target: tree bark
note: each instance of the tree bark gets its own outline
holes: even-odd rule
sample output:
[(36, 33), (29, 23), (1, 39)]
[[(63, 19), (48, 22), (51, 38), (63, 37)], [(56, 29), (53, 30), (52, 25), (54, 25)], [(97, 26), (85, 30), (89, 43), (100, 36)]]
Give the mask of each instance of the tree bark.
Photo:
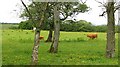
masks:
[(44, 21), (45, 12), (47, 5), (47, 4), (46, 2), (43, 6), (44, 8), (42, 12), (41, 13), (41, 17), (40, 21), (37, 26), (37, 28), (35, 32), (34, 44), (33, 48), (32, 59), (32, 65), (37, 65), (38, 63), (38, 51), (40, 42), (39, 44), (40, 40), (39, 39), (40, 36), (40, 33), (43, 21)]
[(32, 65), (37, 65), (38, 61), (38, 54), (39, 42), (40, 30), (39, 29), (35, 31), (34, 46), (33, 47), (32, 60)]
[(50, 53), (57, 53), (58, 49), (58, 45), (60, 32), (60, 28), (59, 17), (59, 11), (58, 7), (59, 9), (59, 4), (57, 4), (54, 8), (54, 34), (53, 41), (50, 48)]
[[(119, 47), (120, 45), (120, 14), (119, 16), (120, 12), (120, 8), (118, 11), (118, 49)], [(120, 49), (119, 48), (118, 50), (118, 62), (120, 62), (120, 57), (119, 59), (120, 56), (119, 51), (120, 53)], [(120, 67), (120, 65), (118, 66)], [(120, 2), (119, 3), (120, 5)]]
[(53, 28), (53, 23), (52, 25), (53, 22), (50, 23), (50, 28), (48, 37), (46, 41), (47, 42), (52, 42), (52, 38)]
[(114, 11), (114, 2), (108, 2), (107, 13), (108, 20), (107, 29), (108, 27), (107, 32), (107, 39), (106, 52), (106, 56), (107, 58), (111, 58), (114, 57), (115, 53), (115, 24)]

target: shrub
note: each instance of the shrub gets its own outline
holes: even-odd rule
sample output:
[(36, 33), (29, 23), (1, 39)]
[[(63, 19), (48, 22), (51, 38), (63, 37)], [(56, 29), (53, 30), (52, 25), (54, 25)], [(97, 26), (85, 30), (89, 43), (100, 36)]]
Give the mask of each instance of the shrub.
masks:
[(28, 19), (28, 21), (22, 21), (19, 23), (19, 27), (17, 28), (22, 29), (31, 30), (33, 28), (32, 23), (32, 21), (31, 23)]

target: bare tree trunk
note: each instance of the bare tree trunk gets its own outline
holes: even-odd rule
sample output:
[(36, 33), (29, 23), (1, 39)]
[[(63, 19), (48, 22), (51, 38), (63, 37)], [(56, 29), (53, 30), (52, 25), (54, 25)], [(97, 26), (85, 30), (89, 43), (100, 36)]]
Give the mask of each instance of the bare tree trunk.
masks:
[[(119, 59), (120, 55), (119, 53), (120, 51), (119, 47), (120, 45), (120, 15), (119, 17), (118, 21), (119, 19), (118, 26), (118, 62), (120, 62), (120, 57)], [(118, 15), (120, 14), (120, 10), (117, 11), (119, 12)], [(120, 67), (120, 65), (118, 66)]]
[[(119, 54), (120, 50), (119, 48), (120, 46), (120, 17), (119, 13), (120, 15), (120, 10), (118, 10), (118, 19), (119, 17), (118, 22), (118, 62), (120, 62), (120, 57), (119, 59), (120, 56), (120, 52)], [(118, 66), (120, 67), (120, 65)], [(119, 1), (119, 3), (120, 3), (120, 2)]]
[(33, 48), (32, 61), (32, 65), (37, 65), (38, 61), (38, 54), (39, 42), (40, 41), (39, 38), (40, 34), (40, 30), (39, 29), (35, 31), (35, 33), (34, 44)]
[(52, 23), (54, 22), (50, 23), (50, 28), (48, 37), (46, 41), (47, 42), (52, 42), (52, 38), (53, 28), (53, 24)]
[(108, 24), (107, 28), (108, 26), (107, 33), (107, 39), (106, 52), (106, 56), (107, 58), (111, 58), (114, 57), (115, 53), (115, 24), (114, 11), (114, 3), (112, 2), (108, 2), (107, 13), (108, 20)]
[(57, 4), (54, 8), (54, 34), (53, 41), (50, 48), (50, 52), (53, 53), (57, 53), (58, 49), (58, 45), (60, 32), (60, 28), (59, 17), (59, 11), (58, 7), (59, 9), (59, 4)]
[(40, 21), (37, 26), (37, 28), (35, 32), (34, 44), (33, 48), (32, 59), (32, 65), (37, 65), (38, 63), (38, 56), (39, 42), (41, 40), (39, 40), (41, 28), (44, 20), (45, 12), (47, 5), (47, 4), (46, 2), (43, 6), (44, 8), (42, 13), (41, 11), (41, 17)]
[(52, 32), (53, 32), (50, 28), (48, 37), (46, 41), (47, 42), (52, 42)]

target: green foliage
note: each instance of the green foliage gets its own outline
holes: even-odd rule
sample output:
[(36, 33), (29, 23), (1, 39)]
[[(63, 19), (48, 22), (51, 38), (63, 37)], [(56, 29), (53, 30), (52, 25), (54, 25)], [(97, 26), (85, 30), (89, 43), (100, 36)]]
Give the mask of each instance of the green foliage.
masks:
[(107, 25), (98, 25), (100, 26), (95, 26), (95, 31), (98, 32), (107, 32)]
[[(107, 25), (100, 25), (96, 26), (91, 23), (84, 20), (76, 21), (71, 20), (67, 20), (65, 21), (60, 23), (61, 27), (60, 28), (61, 31), (65, 31), (78, 32), (107, 32)], [(32, 28), (32, 22), (28, 20), (29, 21), (23, 21), (20, 23), (19, 24), (19, 29), (24, 29), (31, 30)], [(49, 30), (50, 29), (50, 25), (52, 25), (52, 27), (54, 27), (52, 21), (47, 21), (43, 23), (43, 25), (42, 29), (45, 30)], [(115, 32), (118, 32), (118, 26), (115, 26)], [(12, 26), (13, 28), (15, 27), (13, 26)], [(16, 25), (15, 28), (16, 30)]]
[[(51, 43), (47, 43), (43, 41), (40, 42), (39, 57), (39, 65), (117, 65), (118, 63), (118, 39), (116, 39), (116, 49), (115, 58), (109, 59), (105, 58), (106, 39), (106, 33), (98, 33), (98, 38), (93, 40), (91, 40), (85, 35), (83, 34), (91, 33), (93, 32), (61, 32), (59, 45), (59, 49), (57, 54), (54, 54), (48, 53), (48, 49), (50, 48)], [(1, 33), (2, 31), (2, 64), (5, 65), (29, 65), (31, 61), (32, 50), (33, 46), (34, 38), (34, 32), (33, 32), (29, 30), (0, 30)], [(48, 34), (48, 31), (41, 31), (41, 35), (46, 39)], [(119, 34), (116, 34), (116, 38), (118, 35)], [(65, 41), (66, 40), (68, 41)]]
[(89, 11), (88, 9), (89, 7), (85, 4), (79, 4), (78, 8), (77, 9), (78, 11), (83, 13)]
[(19, 23), (19, 27), (17, 28), (22, 29), (31, 30), (33, 27), (32, 22), (28, 20), (29, 21), (22, 21)]
[[(21, 21), (19, 24), (18, 28), (21, 29), (28, 30), (32, 30), (33, 28), (33, 23), (31, 21), (27, 20), (28, 21)], [(51, 29), (50, 28), (50, 24), (48, 22), (44, 22), (42, 28), (42, 29), (47, 30)]]
[(61, 30), (64, 31), (71, 31), (78, 32), (76, 31), (82, 32), (80, 31), (86, 32), (90, 32), (94, 31), (93, 27), (94, 27), (91, 23), (86, 21), (82, 20), (76, 22), (71, 20), (68, 20), (66, 21), (61, 24)]
[[(60, 15), (61, 15), (64, 17), (59, 20), (64, 21), (68, 16), (72, 16), (77, 14), (81, 12), (83, 13), (87, 11), (88, 11), (89, 6), (88, 8), (86, 4), (81, 4), (78, 2), (63, 2), (58, 4), (60, 4), (59, 12), (60, 10)], [(41, 18), (40, 15), (41, 17), (41, 12), (43, 12), (44, 7), (43, 7), (45, 3), (35, 2), (33, 3), (32, 3), (29, 5), (28, 6), (29, 12), (31, 13), (33, 21), (35, 22), (34, 25), (35, 26), (37, 26)], [(44, 16), (45, 16), (44, 19), (44, 23), (48, 22), (47, 23), (47, 24), (51, 24), (53, 21), (54, 11), (53, 13), (54, 7), (57, 3), (51, 2), (49, 2), (46, 9)], [(29, 16), (30, 15), (28, 15), (26, 10), (24, 10), (22, 14), (19, 16), (22, 18), (28, 18), (26, 19), (31, 20)], [(43, 30), (45, 28), (44, 26)], [(24, 27), (23, 29), (25, 29)], [(74, 8), (75, 7), (77, 8)]]
[[(84, 20), (76, 21), (68, 20), (62, 23), (61, 24), (61, 31), (67, 31), (80, 32), (107, 32), (107, 25), (98, 25), (96, 26), (94, 25), (90, 22), (88, 22)], [(115, 28), (115, 32), (118, 32), (118, 27), (116, 24)]]

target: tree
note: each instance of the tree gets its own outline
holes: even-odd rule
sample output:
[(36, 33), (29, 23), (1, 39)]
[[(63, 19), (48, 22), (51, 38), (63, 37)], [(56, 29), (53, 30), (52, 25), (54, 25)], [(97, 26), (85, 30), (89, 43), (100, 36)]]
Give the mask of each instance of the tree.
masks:
[[(88, 6), (87, 8), (86, 4), (81, 4), (78, 2), (66, 2), (68, 3), (64, 2), (66, 3), (63, 2), (61, 3), (57, 3), (60, 4), (59, 12), (58, 16), (62, 15), (64, 17), (61, 18), (60, 16), (60, 21), (59, 22), (64, 21), (66, 18), (67, 20), (67, 17), (76, 15), (80, 13), (80, 12), (84, 12), (88, 11)], [(44, 22), (48, 21), (52, 21), (51, 22), (49, 22), (53, 24), (52, 20), (53, 21), (54, 20), (55, 21), (55, 19), (53, 19), (55, 15), (54, 8), (54, 7), (56, 3), (52, 2), (47, 3), (49, 4), (46, 8), (46, 12), (44, 16)], [(40, 16), (38, 15), (42, 15), (40, 13), (42, 12), (39, 12), (43, 9), (40, 9), (44, 7), (39, 8), (39, 3), (35, 3), (33, 2), (30, 6), (29, 4), (29, 8), (34, 19), (33, 20), (37, 22), (35, 23), (40, 23), (38, 22), (40, 19), (39, 20)], [(55, 23), (54, 21), (54, 28), (55, 28), (54, 31), (54, 35), (56, 36), (53, 36), (56, 37), (57, 36), (58, 38), (57, 39), (59, 39), (59, 37), (58, 35), (56, 35), (55, 35), (55, 31), (57, 29), (57, 32), (59, 35), (58, 31), (59, 33), (59, 27), (58, 29), (56, 28), (55, 29), (56, 26), (57, 25), (58, 28), (59, 26), (59, 24), (56, 24)], [(49, 33), (50, 38), (48, 37), (50, 40), (52, 37), (52, 32), (53, 26), (52, 28), (53, 25), (49, 25), (51, 26), (50, 29), (50, 35)], [(27, 13), (25, 12), (24, 12), (23, 16), (29, 16), (25, 14)], [(57, 38), (54, 38), (52, 38), (56, 40), (54, 41), (58, 41), (55, 39)], [(35, 24), (35, 26), (38, 25), (40, 24)], [(40, 10), (36, 10), (36, 8), (38, 9)], [(58, 22), (57, 20), (56, 21)]]
[[(34, 22), (36, 29), (35, 32), (34, 43), (32, 55), (32, 62), (31, 60), (32, 64), (33, 65), (37, 65), (38, 63), (38, 53), (39, 43), (40, 41), (39, 40), (41, 28), (42, 24), (44, 20), (44, 17), (47, 5), (48, 5), (46, 1), (46, 3), (38, 3), (40, 4), (36, 6), (36, 4), (34, 3), (36, 8), (38, 12), (40, 12), (39, 16), (41, 17), (37, 18), (38, 20), (39, 18), (39, 22), (37, 23), (35, 23), (33, 17), (29, 11), (27, 7), (23, 1), (21, 0), (22, 3), (26, 9), (28, 14), (29, 14), (30, 19)], [(38, 8), (39, 8), (39, 9), (38, 10)], [(42, 10), (39, 10), (40, 9)]]
[[(60, 22), (64, 21), (65, 20), (70, 16), (72, 16), (79, 13), (80, 12), (84, 13), (85, 12), (89, 10), (88, 8), (90, 7), (86, 7), (88, 6), (84, 3), (87, 1), (83, 2), (83, 4), (76, 2), (75, 3), (69, 2), (65, 3), (67, 2), (63, 3), (65, 2), (61, 3), (60, 4), (61, 8), (60, 6), (60, 15), (64, 16), (61, 18), (60, 17)], [(54, 23), (52, 21), (50, 24), (49, 34), (48, 38), (47, 38), (46, 42), (51, 42), (52, 40), (52, 34), (53, 28), (53, 24), (51, 26), (51, 23)], [(49, 6), (50, 8), (52, 8), (47, 11), (52, 11), (52, 12), (48, 12), (52, 14), (51, 17), (53, 14), (53, 11), (51, 10), (55, 9), (53, 8), (54, 4), (55, 3), (50, 3), (50, 4), (52, 7)], [(76, 8), (73, 7), (76, 6)]]
[(34, 43), (33, 51), (32, 58), (32, 64), (34, 65), (38, 64), (38, 53), (39, 43), (40, 41), (39, 40), (41, 28), (42, 24), (44, 20), (44, 15), (46, 10), (47, 4), (48, 3), (44, 3), (39, 6), (43, 7), (41, 13), (40, 17), (41, 15), (39, 23), (36, 23), (39, 25), (36, 25), (35, 37), (34, 40), (35, 38)]
[(107, 23), (108, 28), (107, 26), (108, 30), (107, 31), (107, 39), (106, 52), (106, 57), (110, 58), (114, 57), (115, 53), (115, 24), (114, 11), (114, 2), (108, 2), (107, 9), (108, 25)]
[[(60, 19), (61, 22), (65, 20), (70, 16), (76, 15), (80, 12), (84, 13), (85, 12), (89, 10), (86, 4), (85, 3), (81, 4), (83, 3), (73, 2), (62, 2), (64, 3), (60, 3), (60, 7), (61, 5), (60, 10), (60, 14), (58, 14), (62, 16)], [(46, 41), (47, 42), (52, 41), (52, 32), (54, 27), (52, 26), (54, 25), (53, 22), (54, 22), (53, 18), (54, 12), (53, 13), (54, 8), (55, 7), (53, 7), (55, 3), (53, 2), (49, 2), (49, 4), (47, 8), (46, 7), (46, 11), (47, 11), (45, 15), (45, 19), (44, 22), (47, 22), (49, 25), (49, 35)], [(38, 17), (39, 19), (38, 15), (39, 17), (39, 14), (36, 10), (34, 6), (34, 3), (32, 3), (28, 6), (29, 10), (30, 12), (31, 10), (31, 13), (34, 19), (36, 19)], [(26, 11), (24, 11), (22, 15), (21, 13), (21, 17), (28, 17), (28, 14), (27, 16)], [(37, 22), (40, 20), (35, 20)], [(38, 4), (37, 2), (36, 5)]]
[(48, 37), (46, 41), (47, 42), (52, 42), (52, 36), (53, 32), (54, 24), (55, 23), (51, 22), (49, 24), (50, 29), (49, 27), (49, 32)]
[(115, 19), (114, 15), (115, 11), (119, 9), (120, 7), (120, 5), (114, 5), (117, 3), (113, 0), (108, 0), (108, 2), (103, 4), (103, 3), (96, 1), (101, 4), (102, 4), (103, 8), (104, 6), (106, 10), (103, 12), (104, 13), (99, 16), (104, 16), (106, 12), (107, 14), (107, 22), (108, 20), (107, 27), (107, 39), (106, 52), (106, 57), (109, 58), (113, 58), (115, 54)]
[(58, 47), (59, 37), (60, 33), (60, 29), (59, 16), (59, 7), (60, 7), (59, 3), (55, 3), (57, 4), (54, 6), (54, 35), (52, 44), (50, 50), (51, 53), (57, 53)]
[[(51, 45), (50, 50), (49, 52), (52, 53), (57, 53), (58, 51), (58, 46), (60, 31), (60, 20), (63, 21), (66, 19), (67, 19), (68, 16), (76, 15), (80, 12), (84, 12), (88, 10), (87, 9), (88, 7), (84, 4), (82, 4), (78, 5), (78, 2), (73, 3), (69, 2), (71, 3), (55, 3), (54, 8), (54, 34), (53, 41)], [(60, 13), (64, 18), (60, 19), (59, 17)], [(74, 8), (75, 5), (79, 7)], [(60, 8), (61, 7), (63, 8)]]
[(30, 20), (26, 20), (28, 21), (21, 21), (19, 24), (18, 28), (21, 29), (32, 30), (33, 26), (33, 25)]
[[(54, 4), (56, 3), (49, 3), (49, 5), (46, 9), (46, 12), (47, 10), (45, 17), (46, 19), (47, 20), (43, 22), (47, 22), (49, 23), (49, 27), (50, 25), (48, 40), (47, 38), (46, 42), (51, 42), (52, 40), (52, 36), (53, 26), (53, 24), (55, 28), (54, 31), (54, 36), (52, 44), (50, 48), (50, 52), (52, 52), (56, 53), (58, 48), (59, 35), (59, 31), (60, 27), (59, 29), (60, 25), (59, 27), (60, 24), (56, 23), (59, 21), (55, 19), (54, 20), (54, 25), (53, 22), (53, 18), (55, 15), (55, 12), (53, 12), (53, 10), (56, 11), (54, 9)], [(71, 16), (79, 13), (80, 12), (84, 12), (88, 11), (88, 6), (87, 8), (86, 4), (81, 4), (77, 2), (73, 3), (72, 2), (68, 3), (59, 3), (61, 7), (59, 10), (60, 12), (57, 17), (56, 15), (57, 18), (59, 15), (62, 15), (64, 17), (59, 20), (63, 21), (66, 19), (67, 19), (68, 16)], [(34, 8), (29, 8), (31, 9), (30, 12), (31, 10), (33, 14), (32, 15), (36, 20), (36, 17), (40, 14), (38, 13), (37, 12)], [(28, 6), (30, 7), (35, 7), (32, 5), (32, 4)], [(24, 17), (25, 12), (23, 15)], [(73, 7), (76, 6), (76, 8)], [(49, 22), (47, 21), (51, 21)], [(48, 18), (50, 19), (47, 19)]]

